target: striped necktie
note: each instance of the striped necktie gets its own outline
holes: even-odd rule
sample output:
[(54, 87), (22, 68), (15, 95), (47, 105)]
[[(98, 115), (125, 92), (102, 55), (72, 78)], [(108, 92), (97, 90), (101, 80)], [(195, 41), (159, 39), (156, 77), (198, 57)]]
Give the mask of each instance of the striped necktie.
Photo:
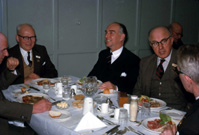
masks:
[(161, 60), (157, 68), (156, 73), (157, 76), (159, 80), (161, 79), (164, 73), (164, 70), (163, 65), (162, 65), (165, 60), (166, 59), (161, 59)]
[(30, 59), (30, 52), (28, 52), (28, 56), (27, 59), (29, 63), (30, 68), (32, 65), (32, 61)]
[(110, 52), (106, 59), (107, 59), (107, 64), (111, 64), (111, 60), (112, 52)]

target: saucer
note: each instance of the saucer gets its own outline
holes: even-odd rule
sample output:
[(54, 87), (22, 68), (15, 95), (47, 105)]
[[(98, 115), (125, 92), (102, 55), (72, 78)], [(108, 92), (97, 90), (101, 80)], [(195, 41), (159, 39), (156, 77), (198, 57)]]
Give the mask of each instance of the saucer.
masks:
[(114, 112), (114, 109), (109, 108), (108, 112), (107, 113), (103, 113), (99, 110), (97, 110), (98, 113), (102, 115), (108, 115)]

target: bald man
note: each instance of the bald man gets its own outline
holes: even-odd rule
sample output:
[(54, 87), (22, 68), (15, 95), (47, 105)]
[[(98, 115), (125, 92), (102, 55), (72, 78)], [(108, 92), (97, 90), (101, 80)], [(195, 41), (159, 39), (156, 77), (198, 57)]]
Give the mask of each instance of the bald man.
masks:
[(173, 38), (174, 38), (173, 44), (173, 48), (176, 49), (178, 49), (181, 45), (182, 47), (183, 43), (181, 39), (183, 36), (183, 28), (181, 24), (177, 22), (172, 22), (169, 27), (169, 29)]

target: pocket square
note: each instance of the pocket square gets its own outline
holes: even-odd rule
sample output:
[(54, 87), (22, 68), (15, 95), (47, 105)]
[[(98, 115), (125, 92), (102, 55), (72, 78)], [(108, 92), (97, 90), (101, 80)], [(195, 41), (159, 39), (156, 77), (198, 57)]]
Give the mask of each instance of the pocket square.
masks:
[(37, 55), (36, 54), (36, 58), (40, 59), (41, 57)]
[(121, 77), (126, 77), (127, 75), (124, 71), (122, 74), (121, 72)]
[(46, 64), (46, 62), (43, 62), (42, 66)]

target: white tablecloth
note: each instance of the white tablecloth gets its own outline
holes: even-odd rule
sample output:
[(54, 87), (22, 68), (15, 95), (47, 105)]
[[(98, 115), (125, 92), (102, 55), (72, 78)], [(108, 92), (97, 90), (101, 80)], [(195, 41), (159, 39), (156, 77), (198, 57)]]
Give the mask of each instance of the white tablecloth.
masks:
[[(72, 99), (71, 99), (67, 101), (69, 103), (70, 107), (65, 110), (69, 112), (72, 114), (71, 118), (63, 122), (57, 121), (49, 116), (48, 112), (41, 113), (32, 115), (31, 120), (29, 124), (38, 134), (43, 135), (78, 135), (83, 133), (75, 132), (74, 130), (77, 125), (82, 117), (82, 109), (79, 109), (72, 107)], [(23, 84), (18, 84), (20, 85), (11, 85), (7, 90), (3, 90), (3, 92), (6, 98), (11, 101), (16, 101), (16, 98), (14, 98), (13, 93), (13, 91), (20, 88)], [(133, 122), (128, 121), (128, 126), (132, 126), (134, 129), (138, 130), (147, 135), (155, 135), (155, 134), (144, 129), (142, 125), (138, 126), (136, 126), (137, 124)], [(99, 135), (103, 134), (114, 126), (115, 125), (110, 125), (106, 124), (108, 125), (107, 127), (94, 132), (88, 131), (87, 134), (92, 135)], [(118, 106), (117, 99), (117, 94), (114, 96), (112, 96), (110, 97), (113, 102), (116, 106)], [(110, 115), (104, 115), (103, 117), (108, 119), (112, 121), (113, 122), (117, 123), (118, 122), (113, 119), (108, 116)], [(160, 114), (156, 112), (151, 112), (151, 117), (156, 117)], [(72, 83), (75, 83), (79, 78), (71, 76), (70, 76), (72, 79)], [(135, 133), (131, 131), (128, 131), (124, 134), (126, 135), (135, 134)], [(141, 119), (140, 113), (139, 111), (137, 118), (138, 121), (142, 120)], [(52, 110), (59, 110), (54, 106), (52, 106)], [(95, 108), (94, 114), (99, 115)], [(31, 90), (31, 92), (37, 92), (39, 91)], [(56, 100), (60, 100), (60, 98), (56, 98)], [(97, 96), (96, 94), (94, 97)]]

